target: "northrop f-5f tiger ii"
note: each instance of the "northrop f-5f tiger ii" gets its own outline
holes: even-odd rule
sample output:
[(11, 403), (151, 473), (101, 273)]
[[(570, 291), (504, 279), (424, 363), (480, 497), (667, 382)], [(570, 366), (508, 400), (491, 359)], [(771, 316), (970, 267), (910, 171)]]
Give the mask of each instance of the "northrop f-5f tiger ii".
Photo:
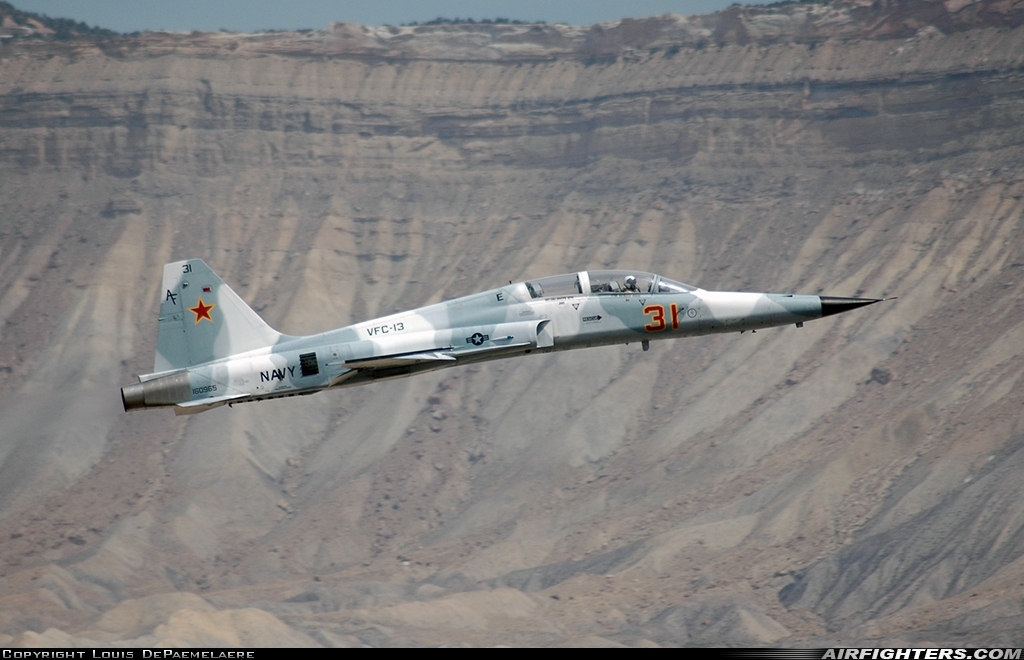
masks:
[(125, 410), (172, 407), (177, 414), (197, 413), (224, 405), (301, 395), (411, 375), (469, 363), (580, 348), (637, 342), (647, 351), (650, 340), (750, 330), (803, 323), (881, 301), (876, 299), (805, 295), (707, 291), (646, 272), (619, 270), (591, 270), (530, 280), (309, 336), (291, 336), (276, 332), (199, 258), (166, 264), (163, 276), (156, 358), (153, 372), (120, 389)]

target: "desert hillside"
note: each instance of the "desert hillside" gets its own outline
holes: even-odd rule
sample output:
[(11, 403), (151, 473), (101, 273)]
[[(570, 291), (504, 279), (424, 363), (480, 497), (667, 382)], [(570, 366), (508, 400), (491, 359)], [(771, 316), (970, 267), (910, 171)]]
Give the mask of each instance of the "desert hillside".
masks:
[[(665, 16), (589, 26), (465, 24), (373, 29), (345, 23), (307, 34), (150, 33), (102, 40), (7, 39), (0, 46), (0, 645), (591, 645), (1024, 644), (1024, 226), (1024, 1), (839, 1), (732, 10), (705, 17)], [(524, 279), (588, 268), (636, 268), (712, 289), (899, 298), (795, 328), (571, 352), (484, 364), (310, 397), (241, 405), (182, 419), (168, 411), (122, 412), (118, 388), (152, 369), (162, 264), (201, 256), (275, 328), (293, 334), (312, 333)]]

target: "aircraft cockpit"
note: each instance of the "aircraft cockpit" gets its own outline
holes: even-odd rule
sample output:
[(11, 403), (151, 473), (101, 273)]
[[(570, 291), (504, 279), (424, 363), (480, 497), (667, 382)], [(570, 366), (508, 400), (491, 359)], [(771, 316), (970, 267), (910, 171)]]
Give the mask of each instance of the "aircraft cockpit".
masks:
[(618, 295), (664, 293), (683, 293), (695, 291), (696, 287), (674, 281), (655, 274), (637, 271), (615, 270), (593, 270), (536, 279), (524, 283), (532, 298), (552, 298), (594, 294), (601, 295)]

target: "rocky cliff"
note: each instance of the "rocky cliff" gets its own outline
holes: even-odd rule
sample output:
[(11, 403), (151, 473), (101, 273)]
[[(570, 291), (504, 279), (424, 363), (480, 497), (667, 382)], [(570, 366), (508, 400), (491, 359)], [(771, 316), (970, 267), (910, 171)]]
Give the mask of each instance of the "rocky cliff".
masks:
[[(1024, 367), (1024, 3), (1005, 0), (912, 1), (740, 8), (705, 17), (667, 16), (586, 27), (487, 25), (373, 29), (343, 24), (313, 34), (149, 34), (103, 41), (9, 41), (0, 48), (0, 636), (3, 644), (756, 644), (1022, 644), (1024, 579), (1022, 494)], [(117, 388), (152, 367), (161, 265), (201, 256), (281, 332), (310, 333), (530, 277), (599, 266), (645, 269), (713, 289), (900, 297), (895, 301), (795, 328), (534, 357), (470, 367), (313, 397), (220, 409), (194, 418), (122, 413)]]

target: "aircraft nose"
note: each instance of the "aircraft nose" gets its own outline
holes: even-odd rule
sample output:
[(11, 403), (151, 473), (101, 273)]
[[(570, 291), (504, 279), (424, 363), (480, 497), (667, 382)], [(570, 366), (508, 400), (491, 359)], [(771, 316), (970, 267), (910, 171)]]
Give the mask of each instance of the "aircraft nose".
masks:
[(824, 296), (819, 296), (821, 307), (821, 317), (829, 316), (883, 301), (885, 299), (873, 299), (846, 297)]

